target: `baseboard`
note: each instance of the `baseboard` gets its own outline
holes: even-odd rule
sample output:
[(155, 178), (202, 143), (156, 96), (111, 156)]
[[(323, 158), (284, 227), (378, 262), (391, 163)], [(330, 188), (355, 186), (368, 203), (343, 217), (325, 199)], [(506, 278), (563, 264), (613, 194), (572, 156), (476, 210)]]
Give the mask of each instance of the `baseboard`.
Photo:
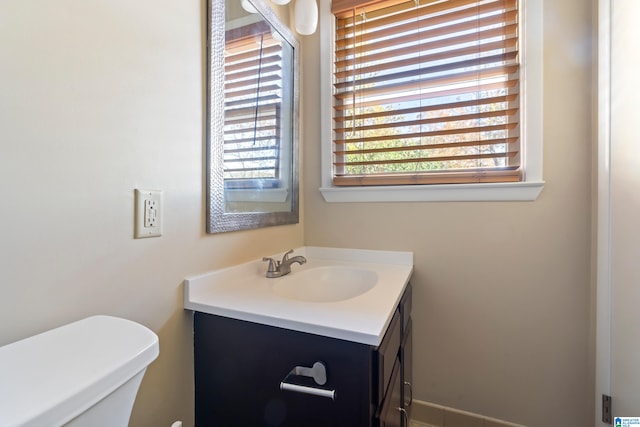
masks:
[(427, 402), (417, 400), (413, 400), (411, 407), (411, 427), (527, 427), (522, 425), (489, 417), (482, 415), (443, 406)]

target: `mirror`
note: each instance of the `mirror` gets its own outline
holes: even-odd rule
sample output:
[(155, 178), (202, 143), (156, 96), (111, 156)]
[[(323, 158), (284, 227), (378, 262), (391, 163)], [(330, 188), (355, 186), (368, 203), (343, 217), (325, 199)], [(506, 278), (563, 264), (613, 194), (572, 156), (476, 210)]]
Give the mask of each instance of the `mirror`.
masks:
[(208, 34), (207, 145), (207, 233), (216, 233), (278, 225), (299, 223), (298, 147), (299, 129), (299, 44), (289, 29), (263, 0), (208, 0)]

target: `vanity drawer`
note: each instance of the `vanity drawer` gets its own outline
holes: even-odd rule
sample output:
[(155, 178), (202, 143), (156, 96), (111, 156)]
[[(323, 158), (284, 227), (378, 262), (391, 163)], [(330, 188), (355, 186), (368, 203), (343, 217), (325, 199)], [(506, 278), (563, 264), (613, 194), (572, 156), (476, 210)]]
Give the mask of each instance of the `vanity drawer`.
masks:
[(402, 334), (404, 335), (406, 330), (407, 330), (410, 319), (412, 307), (412, 286), (410, 282), (406, 288), (400, 302), (400, 309), (402, 316)]
[(378, 371), (377, 398), (377, 403), (380, 404), (384, 398), (386, 389), (392, 374), (395, 362), (398, 356), (401, 342), (401, 317), (400, 310), (396, 310), (389, 327), (376, 354), (376, 367)]

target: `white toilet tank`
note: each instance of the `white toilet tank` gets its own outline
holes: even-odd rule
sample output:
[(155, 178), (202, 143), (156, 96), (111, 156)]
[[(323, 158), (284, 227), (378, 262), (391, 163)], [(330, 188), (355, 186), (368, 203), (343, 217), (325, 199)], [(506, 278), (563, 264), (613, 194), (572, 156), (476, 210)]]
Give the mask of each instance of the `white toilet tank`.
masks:
[(107, 316), (94, 316), (0, 347), (0, 427), (52, 427), (63, 426), (86, 427), (122, 427), (127, 426), (138, 389), (146, 368), (159, 354), (158, 337), (146, 327), (128, 320)]

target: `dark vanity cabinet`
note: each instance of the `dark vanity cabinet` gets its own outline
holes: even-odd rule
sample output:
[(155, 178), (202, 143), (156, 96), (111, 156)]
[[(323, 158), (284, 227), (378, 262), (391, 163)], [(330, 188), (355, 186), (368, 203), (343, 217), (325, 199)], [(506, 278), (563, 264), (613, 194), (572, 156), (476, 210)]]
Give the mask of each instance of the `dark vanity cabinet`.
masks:
[[(385, 390), (380, 392), (379, 396), (384, 396), (384, 400), (380, 404), (374, 425), (381, 427), (409, 427), (409, 413), (412, 400), (412, 332), (411, 309), (411, 285), (408, 285), (403, 296), (396, 315), (399, 319), (399, 336), (400, 342), (397, 347), (393, 344), (391, 353), (397, 348), (393, 362), (393, 368)], [(382, 353), (385, 342), (391, 330), (390, 326), (378, 351), (379, 359), (384, 359)]]
[(251, 427), (255, 426), (310, 427), (408, 427), (407, 411), (411, 398), (411, 285), (408, 286), (379, 347), (198, 312), (194, 316), (195, 396), (196, 427)]

